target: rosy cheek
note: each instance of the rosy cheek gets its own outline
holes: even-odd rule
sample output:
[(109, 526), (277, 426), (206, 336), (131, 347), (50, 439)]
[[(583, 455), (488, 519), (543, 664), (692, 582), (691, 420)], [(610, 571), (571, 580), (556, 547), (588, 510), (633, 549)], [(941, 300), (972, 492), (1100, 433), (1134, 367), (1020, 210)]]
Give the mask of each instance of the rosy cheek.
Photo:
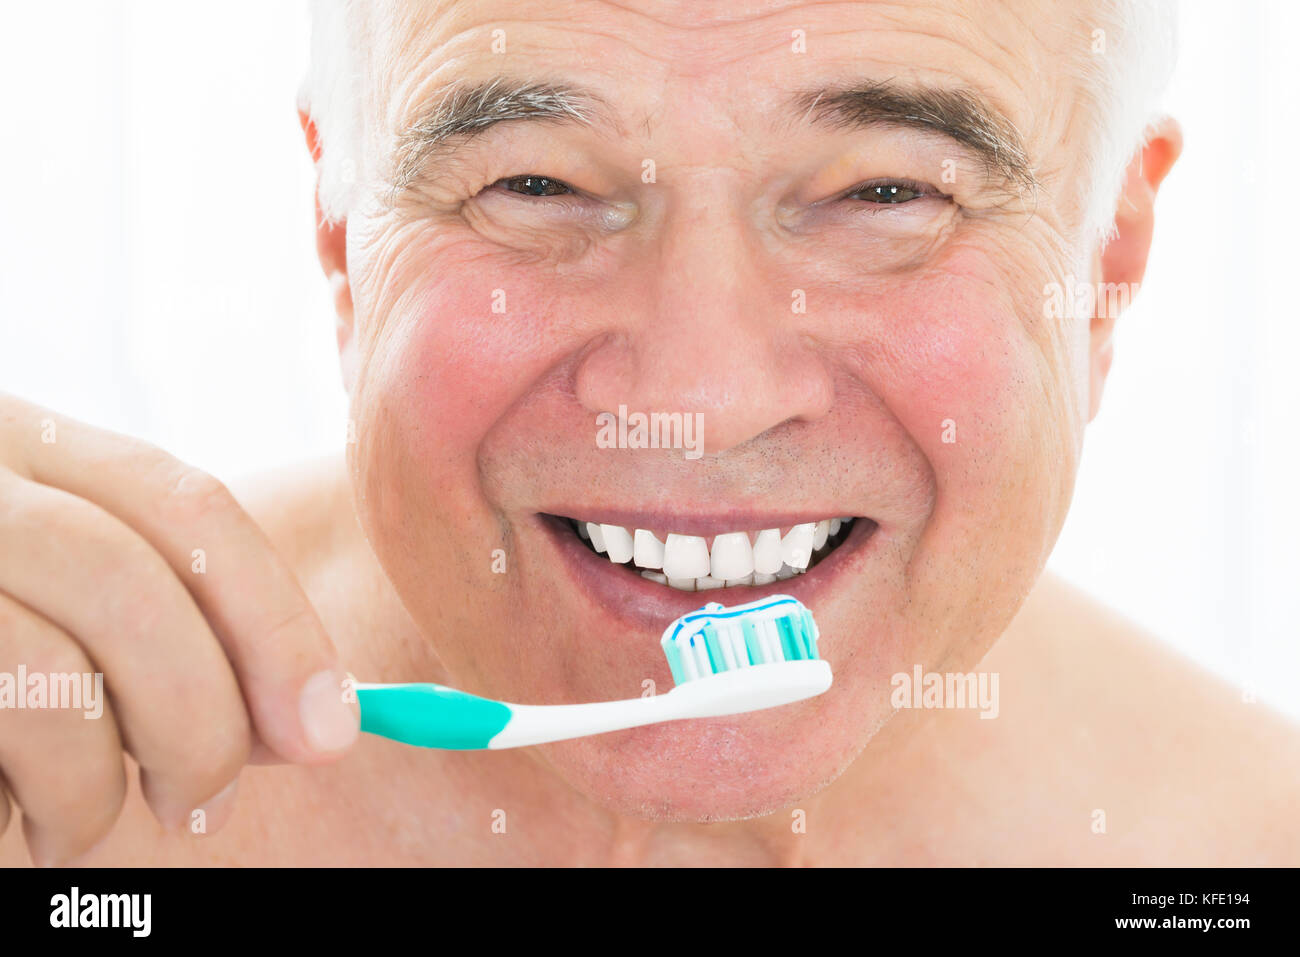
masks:
[(560, 357), (564, 346), (555, 334), (544, 334), (556, 324), (547, 315), (547, 303), (554, 297), (544, 281), (530, 277), (525, 270), (477, 263), (470, 266), (442, 259), (428, 270), (451, 278), (425, 282), (424, 287), (412, 287), (394, 314), (386, 316), (387, 340), (377, 358), (381, 366), (375, 388), (386, 396), (392, 413), (402, 424), (404, 445), (430, 475), (456, 473), (464, 480), (463, 469), (474, 467), (476, 452), (490, 430)]
[(1006, 287), (1006, 277), (978, 277), (951, 273), (898, 284), (874, 301), (857, 306), (864, 325), (855, 348), (848, 350), (859, 366), (855, 373), (870, 387), (931, 464), (939, 490), (953, 491), (956, 485), (979, 484), (1024, 460), (1025, 446), (1036, 432), (1030, 417), (1043, 411), (1042, 357), (1026, 333), (1017, 304), (1008, 296), (989, 292)]

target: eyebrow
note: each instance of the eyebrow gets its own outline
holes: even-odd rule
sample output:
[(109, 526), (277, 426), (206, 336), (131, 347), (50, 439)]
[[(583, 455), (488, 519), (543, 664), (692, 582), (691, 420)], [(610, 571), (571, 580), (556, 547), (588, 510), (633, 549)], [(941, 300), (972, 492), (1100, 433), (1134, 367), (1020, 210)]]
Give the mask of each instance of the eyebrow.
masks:
[(523, 120), (568, 122), (591, 126), (598, 113), (606, 112), (608, 104), (594, 92), (566, 84), (527, 81), (498, 76), (481, 83), (457, 83), (450, 87), (439, 100), (399, 134), (395, 153), (396, 165), (392, 186), (395, 194), (409, 187), (427, 162), (450, 154), (455, 147), (500, 123)]
[(976, 93), (968, 89), (898, 84), (890, 79), (802, 92), (793, 96), (792, 105), (814, 120), (837, 128), (864, 129), (874, 126), (892, 126), (935, 133), (950, 139), (980, 159), (988, 173), (1001, 176), (1005, 181), (1026, 192), (1034, 192), (1039, 185), (1021, 137), (1014, 124)]
[[(988, 173), (995, 174), (1021, 190), (1032, 193), (1039, 186), (1021, 137), (1014, 124), (970, 89), (898, 84), (891, 79), (798, 92), (790, 100), (791, 109), (803, 118), (841, 129), (866, 129), (876, 126), (902, 127), (942, 135), (982, 160)], [(561, 122), (592, 126), (598, 118), (621, 131), (608, 102), (593, 91), (565, 83), (528, 81), (498, 75), (484, 82), (452, 84), (438, 101), (398, 134), (392, 196), (408, 188), (428, 162), (451, 154), (464, 142), (501, 123), (524, 120)]]

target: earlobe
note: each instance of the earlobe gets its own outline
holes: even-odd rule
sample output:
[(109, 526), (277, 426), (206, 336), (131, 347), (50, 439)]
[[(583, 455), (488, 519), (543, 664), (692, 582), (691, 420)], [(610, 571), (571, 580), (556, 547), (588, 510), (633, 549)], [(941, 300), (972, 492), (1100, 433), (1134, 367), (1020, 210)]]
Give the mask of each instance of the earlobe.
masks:
[(1131, 301), (1145, 275), (1153, 233), (1155, 197), (1161, 184), (1181, 153), (1183, 136), (1176, 121), (1168, 117), (1154, 127), (1146, 143), (1130, 162), (1114, 220), (1117, 235), (1095, 256), (1093, 274), (1099, 277), (1105, 290), (1118, 289), (1122, 295), (1098, 294), (1095, 298), (1094, 313), (1090, 321), (1090, 385), (1089, 422), (1095, 417), (1099, 408), (1101, 393), (1113, 359), (1112, 334), (1118, 316), (1110, 311), (1111, 304)]

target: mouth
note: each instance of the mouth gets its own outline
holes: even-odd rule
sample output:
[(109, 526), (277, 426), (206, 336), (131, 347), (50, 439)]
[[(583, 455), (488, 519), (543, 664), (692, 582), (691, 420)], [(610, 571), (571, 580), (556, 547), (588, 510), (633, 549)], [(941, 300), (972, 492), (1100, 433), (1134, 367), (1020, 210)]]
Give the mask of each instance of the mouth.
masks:
[(569, 573), (598, 603), (621, 617), (643, 624), (659, 626), (709, 600), (735, 605), (779, 593), (791, 594), (808, 604), (860, 562), (879, 525), (869, 517), (812, 517), (806, 514), (725, 516), (717, 518), (640, 513), (559, 515), (558, 511), (537, 514)]
[(693, 535), (560, 517), (593, 553), (648, 580), (681, 591), (700, 591), (771, 584), (807, 573), (848, 539), (856, 520), (851, 517), (826, 519), (749, 531), (731, 531), (710, 535)]

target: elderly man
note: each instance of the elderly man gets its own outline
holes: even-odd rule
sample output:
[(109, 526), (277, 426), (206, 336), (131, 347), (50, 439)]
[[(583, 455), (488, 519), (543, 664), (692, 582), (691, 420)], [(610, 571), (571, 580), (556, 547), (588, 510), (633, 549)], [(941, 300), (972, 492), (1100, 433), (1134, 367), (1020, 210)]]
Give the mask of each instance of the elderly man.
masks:
[[(158, 450), (8, 398), (0, 411), (0, 669), (103, 674), (110, 700), (99, 721), (53, 708), (0, 711), (0, 768), (23, 825), (7, 829), (0, 862), (51, 864), (1183, 864), (1300, 863), (1300, 736), (1295, 728), (1042, 572), (1070, 502), (1085, 426), (1098, 411), (1118, 309), (1145, 272), (1157, 188), (1181, 152), (1177, 125), (1148, 113), (1167, 72), (1170, 25), (1162, 9), (1133, 2), (723, 3), (391, 2), (320, 5), (301, 120), (319, 175), (318, 255), (333, 291), (342, 373), (352, 406), (347, 455), (231, 491)], [(824, 695), (769, 711), (656, 725), (506, 752), (438, 752), (361, 734), (347, 681), (436, 681), (495, 699), (544, 705), (635, 697), (672, 684), (657, 638), (672, 618), (711, 599), (732, 605), (781, 591), (815, 611), (835, 683)], [(632, 415), (698, 424), (668, 443), (627, 441)], [(669, 534), (712, 565), (657, 554)], [(745, 571), (774, 542), (781, 568)], [(811, 536), (811, 556), (785, 546)]]

